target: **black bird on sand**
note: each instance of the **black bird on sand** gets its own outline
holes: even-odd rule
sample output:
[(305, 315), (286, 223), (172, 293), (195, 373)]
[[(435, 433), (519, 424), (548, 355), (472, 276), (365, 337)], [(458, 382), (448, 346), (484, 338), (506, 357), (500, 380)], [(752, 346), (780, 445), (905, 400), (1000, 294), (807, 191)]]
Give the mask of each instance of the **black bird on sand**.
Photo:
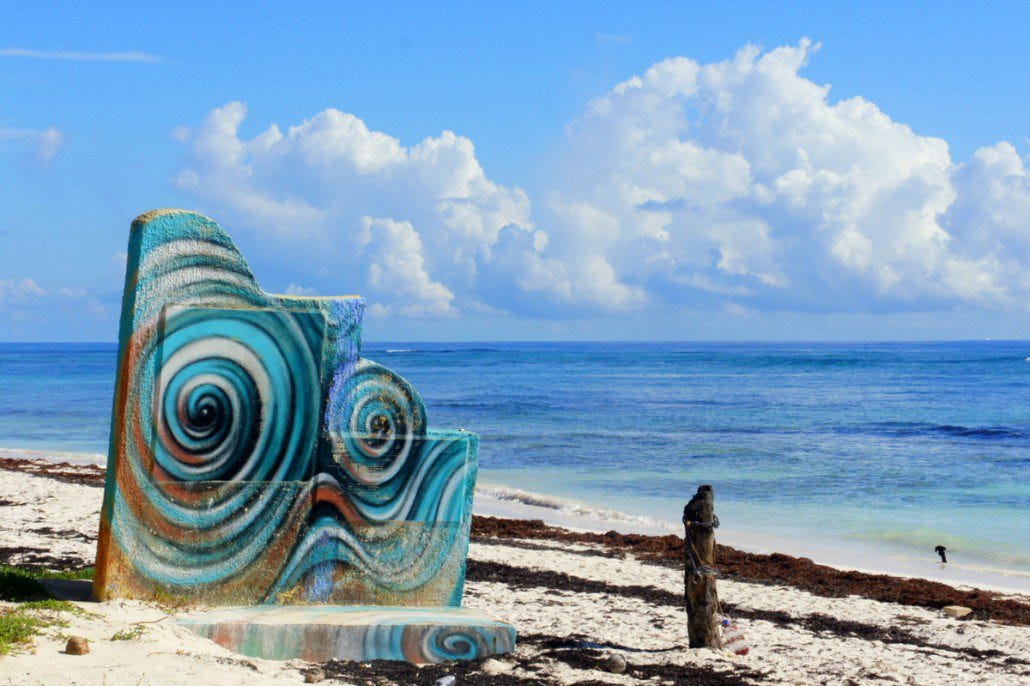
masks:
[(942, 545), (935, 546), (935, 550), (941, 559), (942, 563), (947, 563), (946, 552), (946, 547)]

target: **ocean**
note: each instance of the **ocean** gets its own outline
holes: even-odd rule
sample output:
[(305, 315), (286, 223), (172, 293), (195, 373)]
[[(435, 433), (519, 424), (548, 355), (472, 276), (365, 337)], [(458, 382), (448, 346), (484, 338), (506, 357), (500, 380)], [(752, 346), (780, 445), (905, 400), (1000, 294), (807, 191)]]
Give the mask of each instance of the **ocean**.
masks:
[[(660, 530), (679, 531), (682, 507), (699, 484), (712, 484), (722, 525), (717, 537), (734, 545), (808, 555), (818, 561), (962, 581), (989, 580), (996, 585), (1030, 591), (1030, 341), (915, 343), (367, 343), (362, 353), (406, 377), (424, 397), (433, 428), (466, 428), (481, 435), (480, 484), (493, 497), (606, 520), (640, 521)], [(82, 460), (102, 461), (107, 444), (116, 355), (115, 344), (0, 344), (0, 448), (84, 453)], [(936, 545), (948, 548), (949, 567), (937, 565)]]

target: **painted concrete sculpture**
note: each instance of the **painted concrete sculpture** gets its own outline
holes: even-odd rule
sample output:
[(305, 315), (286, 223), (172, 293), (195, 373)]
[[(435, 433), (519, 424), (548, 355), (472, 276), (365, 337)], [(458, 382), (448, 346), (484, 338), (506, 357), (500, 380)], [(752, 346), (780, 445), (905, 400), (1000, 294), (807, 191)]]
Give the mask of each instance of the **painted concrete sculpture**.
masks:
[[(190, 211), (162, 210), (140, 216), (132, 225), (121, 321), (119, 361), (94, 593), (99, 598), (183, 598), (211, 605), (269, 607), (183, 619), (185, 624), (235, 649), (259, 656), (295, 657), (308, 648), (296, 643), (305, 635), (320, 635), (321, 657), (406, 659), (415, 662), (474, 657), (513, 649), (514, 628), (460, 609), (479, 439), (472, 433), (428, 431), (423, 400), (404, 379), (359, 354), (363, 302), (359, 297), (301, 298), (263, 293), (231, 240), (214, 221)], [(333, 607), (290, 609), (288, 622), (273, 622), (275, 606), (313, 604)]]

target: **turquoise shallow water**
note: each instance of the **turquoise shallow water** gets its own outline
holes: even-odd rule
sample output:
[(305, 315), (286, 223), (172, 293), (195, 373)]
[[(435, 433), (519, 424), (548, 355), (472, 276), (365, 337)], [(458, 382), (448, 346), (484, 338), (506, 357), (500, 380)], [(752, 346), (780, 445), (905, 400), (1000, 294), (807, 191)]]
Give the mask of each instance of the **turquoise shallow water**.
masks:
[[(947, 545), (951, 557), (994, 567), (1030, 572), (1030, 342), (952, 342), (946, 343), (817, 344), (805, 343), (607, 344), (367, 344), (363, 353), (406, 376), (425, 397), (433, 427), (467, 428), (482, 435), (481, 479), (676, 522), (683, 504), (699, 483), (713, 483), (725, 527), (803, 540), (814, 538), (932, 557), (934, 545)], [(115, 345), (0, 344), (0, 447), (105, 453), (115, 361)]]

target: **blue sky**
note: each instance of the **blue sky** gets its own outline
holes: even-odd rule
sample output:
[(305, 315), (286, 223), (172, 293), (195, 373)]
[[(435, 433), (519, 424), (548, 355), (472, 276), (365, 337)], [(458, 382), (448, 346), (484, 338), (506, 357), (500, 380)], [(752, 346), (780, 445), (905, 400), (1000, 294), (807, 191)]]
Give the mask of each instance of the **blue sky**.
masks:
[(1026, 3), (996, 3), (972, 10), (959, 4), (550, 3), (320, 4), (312, 8), (182, 3), (163, 9), (130, 4), (6, 3), (0, 14), (0, 340), (114, 340), (128, 224), (138, 213), (164, 205), (199, 209), (219, 221), (237, 241), (266, 290), (316, 294), (361, 293), (369, 299), (366, 335), (375, 340), (576, 339), (849, 339), (1030, 338), (1030, 106)]

